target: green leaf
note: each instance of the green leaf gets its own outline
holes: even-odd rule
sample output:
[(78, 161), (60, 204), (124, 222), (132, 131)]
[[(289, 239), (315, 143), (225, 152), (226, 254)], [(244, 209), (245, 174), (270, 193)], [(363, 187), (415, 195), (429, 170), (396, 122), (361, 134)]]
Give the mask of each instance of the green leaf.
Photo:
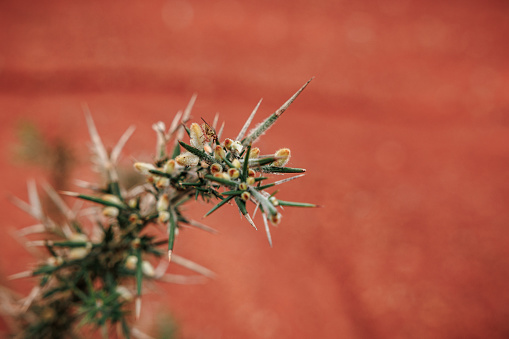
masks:
[(250, 159), (249, 161), (249, 165), (253, 167), (262, 166), (270, 164), (279, 159), (279, 157), (270, 156), (270, 157), (261, 158), (257, 159)]
[(222, 178), (219, 178), (209, 174), (208, 174), (204, 176), (205, 178), (215, 182), (217, 182), (227, 186), (237, 186), (238, 183), (231, 180), (226, 179)]
[(114, 202), (105, 200), (98, 197), (85, 195), (72, 192), (60, 192), (63, 194), (76, 197), (85, 200), (101, 204), (101, 205), (115, 207), (121, 210), (126, 210), (127, 206), (123, 204), (119, 204)]
[(306, 87), (313, 78), (311, 78), (285, 103), (277, 110), (260, 124), (256, 128), (250, 132), (246, 138), (242, 140), (242, 144), (245, 146), (255, 142), (263, 133), (271, 127), (284, 112), (293, 102)]
[(172, 175), (162, 171), (155, 169), (151, 169), (150, 168), (149, 173), (157, 175), (168, 178), (172, 179)]
[(231, 195), (224, 199), (219, 203), (215, 206), (208, 212), (204, 215), (204, 219), (206, 217), (218, 209), (229, 201), (233, 198), (234, 198), (234, 195)]
[(64, 241), (60, 242), (55, 242), (51, 243), (51, 246), (58, 247), (66, 247), (73, 248), (82, 247), (86, 247), (89, 243), (90, 242), (82, 241)]
[(258, 229), (257, 228), (252, 219), (248, 213), (246, 207), (246, 202), (239, 198), (240, 197), (235, 197), (235, 201), (239, 209), (239, 210), (249, 223), (256, 229)]
[(258, 190), (262, 190), (272, 187), (276, 185), (275, 183), (270, 183), (265, 185), (259, 186), (257, 186), (256, 189)]
[(179, 155), (180, 155), (181, 151), (180, 153), (180, 145), (178, 144), (176, 144), (172, 154), (171, 158), (174, 159)]
[(170, 254), (173, 250), (175, 238), (175, 231), (177, 227), (177, 223), (175, 219), (174, 211), (172, 210), (170, 210), (170, 218), (169, 231), (168, 250)]
[(238, 197), (237, 198), (236, 196), (235, 201), (238, 207), (240, 212), (245, 216), (247, 214), (248, 214), (246, 207), (246, 205), (244, 201)]
[(141, 296), (142, 290), (142, 280), (143, 276), (142, 269), (142, 261), (141, 250), (139, 249), (137, 250), (136, 251), (137, 262), (136, 269), (136, 277), (137, 295), (140, 296)]
[(122, 317), (121, 321), (122, 331), (126, 339), (130, 339), (130, 330), (125, 318), (126, 317)]
[(264, 196), (258, 191), (253, 187), (249, 187), (249, 190), (255, 199), (259, 202), (260, 202), (264, 209), (271, 215), (276, 215), (277, 211), (273, 204)]
[(220, 194), (224, 195), (228, 195), (226, 196), (233, 195), (239, 195), (243, 192), (245, 191), (239, 190), (232, 190), (230, 191), (223, 192)]
[(246, 154), (245, 156), (241, 174), (241, 179), (244, 183), (245, 182), (248, 176), (249, 163), (249, 159), (251, 148), (251, 144), (249, 144), (245, 153)]
[(278, 200), (279, 205), (282, 206), (301, 207), (305, 207), (310, 208), (319, 207), (318, 205), (307, 203), (297, 202), (293, 202)]
[(113, 181), (108, 184), (110, 193), (116, 196), (120, 199), (123, 200), (121, 194), (119, 185), (118, 181)]
[(302, 173), (306, 171), (305, 169), (297, 168), (284, 167), (270, 166), (264, 166), (259, 168), (255, 168), (254, 170), (259, 171), (266, 173)]

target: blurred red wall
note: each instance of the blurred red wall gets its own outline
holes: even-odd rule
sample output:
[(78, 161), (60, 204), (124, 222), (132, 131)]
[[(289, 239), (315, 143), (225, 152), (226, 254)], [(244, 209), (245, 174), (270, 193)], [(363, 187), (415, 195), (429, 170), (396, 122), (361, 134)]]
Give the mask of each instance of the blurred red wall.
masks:
[[(211, 120), (217, 111), (226, 122), (226, 133), (235, 136), (260, 98), (264, 97), (258, 119), (272, 113), (312, 76), (317, 77), (258, 145), (269, 153), (283, 146), (293, 149), (292, 166), (308, 168), (307, 176), (282, 188), (281, 199), (314, 202), (325, 206), (316, 210), (285, 209), (282, 225), (273, 230), (274, 248), (270, 249), (262, 231), (255, 232), (245, 221), (240, 221), (233, 207), (211, 216), (207, 222), (221, 231), (216, 237), (190, 230), (182, 233), (176, 246), (177, 252), (214, 270), (219, 278), (201, 286), (159, 285), (144, 301), (142, 327), (149, 329), (157, 315), (171, 313), (179, 325), (180, 338), (507, 338), (509, 334), (509, 77), (509, 4), (505, 1), (305, 1), (88, 1), (84, 2), (5, 0), (0, 3), (0, 184), (5, 194), (27, 199), (25, 180), (29, 178), (45, 179), (45, 171), (12, 161), (18, 121), (34, 121), (51, 141), (62, 137), (82, 161), (72, 175), (77, 178), (94, 178), (86, 166), (88, 137), (80, 104), (87, 102), (105, 142), (112, 146), (131, 123), (138, 129), (126, 148), (127, 153), (148, 160), (156, 145), (151, 125), (160, 119), (170, 124), (173, 114), (184, 107), (193, 93), (199, 93), (193, 117)], [(35, 223), (5, 199), (1, 200), (0, 273), (5, 276), (27, 269), (32, 261), (27, 251), (11, 237), (12, 230)], [(27, 292), (32, 282), (9, 283), (10, 287)], [(199, 219), (206, 205), (190, 209)], [(133, 159), (125, 155), (126, 165)]]

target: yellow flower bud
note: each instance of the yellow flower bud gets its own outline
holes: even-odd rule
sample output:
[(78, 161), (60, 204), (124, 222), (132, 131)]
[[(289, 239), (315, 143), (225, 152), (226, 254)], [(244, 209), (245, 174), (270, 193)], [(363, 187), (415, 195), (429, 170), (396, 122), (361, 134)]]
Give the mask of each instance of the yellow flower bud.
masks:
[(153, 170), (156, 169), (153, 165), (148, 163), (136, 162), (134, 165), (134, 167), (137, 171), (141, 173), (141, 174), (148, 175), (150, 174), (149, 170)]
[(176, 164), (175, 160), (171, 159), (164, 164), (163, 169), (164, 172), (169, 174), (173, 173)]
[(131, 243), (131, 246), (135, 249), (139, 248), (140, 244), (140, 242), (141, 242), (139, 238), (135, 238)]
[(239, 160), (238, 159), (234, 159), (232, 162), (233, 166), (238, 169), (239, 167), (240, 169), (242, 165), (241, 164)]
[(269, 199), (269, 200), (274, 206), (278, 206), (279, 204), (278, 199), (277, 201), (276, 197), (272, 196)]
[(135, 270), (138, 260), (137, 256), (131, 255), (127, 257), (125, 263), (125, 267), (130, 270)]
[(253, 177), (248, 177), (246, 181), (247, 184), (250, 185), (254, 185), (255, 183), (255, 178)]
[(280, 213), (276, 213), (278, 214), (272, 215), (270, 216), (270, 220), (272, 224), (276, 225), (280, 223), (281, 221), (281, 217), (282, 217)]
[(130, 224), (135, 224), (141, 221), (140, 220), (140, 219), (138, 215), (134, 213), (129, 215), (128, 220)]
[(255, 177), (256, 172), (254, 170), (250, 169), (249, 168), (248, 175), (250, 177)]
[(249, 192), (245, 191), (241, 193), (241, 199), (245, 201), (248, 201), (250, 199), (251, 195)]
[(259, 157), (260, 153), (260, 149), (257, 147), (253, 147), (255, 148), (252, 148), (249, 154), (249, 158), (251, 159), (255, 159)]
[(224, 142), (224, 146), (227, 150), (231, 150), (230, 149), (233, 143), (233, 140), (228, 138), (227, 139), (226, 138)]
[(110, 206), (106, 206), (108, 207), (103, 208), (102, 213), (104, 216), (114, 218), (118, 216), (119, 214), (119, 209), (115, 207)]
[(63, 262), (63, 258), (59, 256), (57, 257), (52, 257), (54, 256), (47, 258), (47, 264), (54, 267), (56, 266), (60, 266)]
[(247, 190), (248, 187), (246, 183), (240, 183), (238, 187), (240, 191), (241, 190)]
[(277, 151), (276, 151), (275, 155), (276, 157), (280, 157), (281, 158), (276, 160), (271, 164), (274, 166), (281, 167), (287, 164), (290, 159), (290, 149), (286, 148), (284, 148)]
[(162, 211), (167, 211), (169, 207), (169, 198), (168, 194), (162, 194), (159, 198), (157, 202), (157, 211), (161, 212)]
[(139, 204), (138, 203), (137, 199), (133, 198), (131, 199), (129, 199), (128, 204), (129, 207), (132, 208), (137, 208), (135, 207)]
[(160, 223), (164, 223), (163, 224), (168, 222), (170, 218), (170, 213), (167, 211), (159, 211), (158, 220)]
[(161, 177), (157, 179), (156, 183), (156, 187), (160, 189), (166, 187), (168, 187), (170, 184), (170, 179), (165, 177)]
[(222, 172), (222, 166), (220, 164), (216, 163), (215, 163), (210, 166), (210, 172), (213, 174)]
[(214, 150), (214, 158), (217, 160), (221, 160), (225, 158), (226, 156), (226, 154), (222, 146), (218, 145), (217, 144)]
[(69, 252), (68, 258), (71, 260), (74, 260), (81, 259), (87, 256), (87, 255), (90, 251), (91, 247), (91, 243), (87, 243), (87, 246), (83, 247), (78, 247), (72, 248)]
[(234, 168), (230, 168), (228, 171), (228, 175), (232, 178), (230, 179), (235, 179), (239, 177), (240, 173), (239, 170), (238, 170)]
[(227, 180), (230, 180), (231, 178), (229, 174), (224, 172), (223, 171), (222, 176), (223, 178)]

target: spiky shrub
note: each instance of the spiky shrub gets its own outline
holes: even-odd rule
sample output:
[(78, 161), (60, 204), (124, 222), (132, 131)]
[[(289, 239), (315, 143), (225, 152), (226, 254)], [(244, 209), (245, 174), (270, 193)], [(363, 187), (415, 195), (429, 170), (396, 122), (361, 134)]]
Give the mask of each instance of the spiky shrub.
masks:
[[(48, 185), (43, 186), (48, 195), (60, 209), (66, 220), (56, 223), (44, 213), (34, 183), (29, 183), (29, 204), (18, 201), (20, 205), (41, 223), (23, 230), (23, 234), (44, 233), (46, 239), (33, 241), (29, 245), (43, 246), (49, 255), (32, 270), (21, 273), (17, 277), (38, 276), (38, 284), (27, 298), (7, 303), (4, 295), (4, 310), (16, 319), (17, 337), (34, 338), (52, 338), (73, 337), (89, 328), (100, 328), (105, 338), (114, 330), (128, 338), (138, 333), (128, 318), (133, 301), (136, 318), (140, 316), (142, 288), (145, 279), (155, 279), (172, 282), (194, 282), (196, 277), (165, 274), (169, 262), (183, 266), (206, 277), (214, 275), (207, 269), (172, 252), (180, 226), (187, 225), (214, 232), (211, 228), (191, 219), (182, 213), (182, 206), (187, 202), (199, 199), (218, 202), (205, 216), (209, 215), (228, 203), (235, 204), (240, 212), (252, 226), (256, 227), (246, 205), (252, 202), (261, 214), (269, 243), (272, 247), (269, 223), (278, 224), (282, 218), (277, 206), (315, 207), (311, 204), (282, 201), (266, 190), (302, 176), (305, 169), (285, 167), (290, 157), (290, 149), (283, 148), (271, 155), (260, 155), (260, 150), (252, 146), (265, 131), (271, 127), (307, 85), (309, 81), (276, 111), (246, 134), (260, 103), (255, 108), (236, 138), (221, 139), (224, 124), (216, 134), (217, 116), (212, 125), (192, 123), (187, 128), (194, 97), (182, 114), (178, 113), (167, 131), (163, 122), (152, 125), (157, 134), (157, 152), (153, 163), (135, 163), (133, 167), (147, 179), (145, 183), (126, 190), (120, 186), (116, 166), (121, 150), (134, 130), (129, 128), (109, 154), (104, 147), (91, 117), (86, 108), (86, 118), (93, 145), (94, 163), (104, 178), (105, 185), (85, 185), (94, 192), (86, 195), (67, 191), (60, 193), (93, 203), (89, 222), (67, 206), (58, 194)], [(294, 173), (298, 175), (269, 183), (266, 174), (279, 174)], [(153, 226), (164, 227), (168, 237), (159, 238)], [(152, 264), (165, 253), (161, 246), (167, 246), (167, 259), (161, 259), (157, 269)], [(182, 141), (186, 132), (189, 137), (189, 143)], [(166, 152), (170, 144), (171, 153)]]

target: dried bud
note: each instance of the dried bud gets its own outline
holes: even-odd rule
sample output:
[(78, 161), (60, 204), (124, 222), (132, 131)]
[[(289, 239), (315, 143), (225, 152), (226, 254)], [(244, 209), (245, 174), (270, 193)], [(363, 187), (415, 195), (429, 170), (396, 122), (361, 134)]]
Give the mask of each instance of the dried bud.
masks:
[(238, 159), (234, 159), (232, 162), (233, 166), (238, 169), (239, 167), (240, 169), (242, 165), (241, 164), (239, 160)]
[(210, 166), (210, 172), (213, 174), (222, 172), (222, 166), (220, 164), (216, 163), (215, 163)]
[(169, 203), (170, 203), (168, 194), (162, 194), (159, 198), (157, 202), (157, 211), (161, 212), (162, 211), (167, 211), (169, 207)]
[(171, 159), (165, 163), (163, 167), (163, 171), (168, 174), (170, 174), (174, 172), (175, 166), (176, 165), (175, 160)]
[(214, 158), (217, 160), (223, 160), (226, 156), (226, 154), (222, 146), (218, 145), (217, 144), (214, 150)]
[(273, 166), (276, 166), (281, 167), (287, 164), (290, 159), (290, 149), (286, 148), (284, 148), (277, 151), (276, 150), (275, 156), (280, 158), (272, 163)]
[(250, 199), (251, 195), (249, 192), (245, 191), (241, 193), (241, 199), (245, 201), (248, 201)]
[(153, 165), (148, 163), (137, 162), (134, 164), (134, 168), (139, 172), (144, 175), (148, 175), (151, 173), (148, 171), (152, 170), (154, 170), (156, 169)]
[(142, 271), (144, 275), (151, 278), (155, 276), (155, 271), (152, 265), (147, 261), (142, 261)]
[(175, 158), (175, 160), (179, 165), (184, 166), (196, 166), (199, 162), (200, 158), (197, 156), (189, 152), (184, 152), (186, 153), (181, 154)]
[(249, 158), (251, 159), (255, 159), (259, 157), (260, 153), (260, 149), (257, 147), (253, 147), (255, 148), (252, 148), (249, 154)]
[(232, 178), (230, 179), (235, 179), (239, 177), (240, 173), (236, 168), (230, 168), (228, 171), (228, 175)]
[(125, 267), (130, 270), (135, 270), (138, 260), (137, 256), (131, 255), (127, 257), (125, 263)]
[(191, 138), (190, 142), (192, 146), (198, 149), (203, 150), (204, 148), (205, 136), (201, 127), (196, 123), (192, 123), (190, 127), (190, 138)]
[(118, 216), (119, 214), (119, 209), (115, 207), (110, 206), (106, 206), (108, 207), (103, 208), (102, 213), (104, 216), (114, 218)]

